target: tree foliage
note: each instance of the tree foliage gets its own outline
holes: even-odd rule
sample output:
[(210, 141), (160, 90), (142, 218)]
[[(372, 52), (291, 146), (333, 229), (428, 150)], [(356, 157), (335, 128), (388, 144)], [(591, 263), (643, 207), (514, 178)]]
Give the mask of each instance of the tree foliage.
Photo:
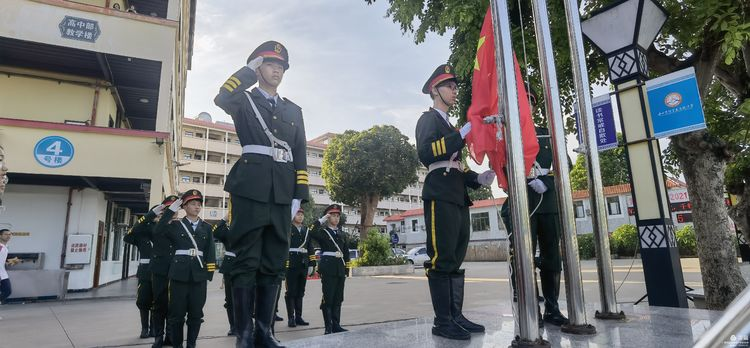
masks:
[[(600, 167), (603, 186), (611, 186), (630, 182), (628, 171), (628, 163), (622, 146), (602, 152), (599, 152)], [(571, 188), (574, 190), (583, 190), (588, 189), (588, 178), (586, 166), (586, 160), (584, 155), (579, 154), (570, 174)], [(622, 135), (618, 132), (617, 137), (619, 143), (622, 144)]]
[(492, 191), (490, 187), (482, 185), (477, 189), (467, 188), (467, 190), (469, 197), (472, 201), (484, 200), (493, 199)]
[(322, 168), (322, 176), (326, 183), (326, 188), (332, 200), (360, 208), (361, 214), (360, 224), (362, 233), (361, 238), (366, 239), (367, 230), (371, 225), (379, 200), (401, 192), (409, 185), (417, 182), (417, 168), (419, 164), (415, 147), (408, 142), (408, 138), (393, 126), (375, 126), (362, 132), (349, 130), (331, 140), (324, 153)]

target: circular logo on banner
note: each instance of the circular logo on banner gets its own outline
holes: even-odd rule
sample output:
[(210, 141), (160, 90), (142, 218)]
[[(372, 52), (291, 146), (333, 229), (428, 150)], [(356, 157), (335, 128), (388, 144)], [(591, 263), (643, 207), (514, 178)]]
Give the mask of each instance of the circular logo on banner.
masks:
[(681, 94), (676, 92), (672, 92), (667, 95), (664, 99), (664, 104), (669, 107), (672, 108), (679, 106), (682, 102), (683, 98)]
[(74, 153), (74, 148), (71, 142), (65, 138), (58, 136), (50, 136), (42, 139), (37, 143), (34, 149), (34, 156), (38, 163), (49, 168), (56, 168), (64, 166), (72, 160)]

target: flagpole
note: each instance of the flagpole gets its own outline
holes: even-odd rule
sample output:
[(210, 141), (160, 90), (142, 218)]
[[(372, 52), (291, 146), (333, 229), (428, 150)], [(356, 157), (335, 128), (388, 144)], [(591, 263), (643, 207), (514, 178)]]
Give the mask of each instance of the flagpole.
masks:
[[(514, 231), (513, 236), (517, 288), (519, 335), (513, 340), (513, 346), (522, 346), (549, 347), (549, 342), (542, 340), (538, 327), (538, 306), (535, 292), (529, 216), (521, 125), (519, 116), (518, 96), (516, 90), (516, 79), (512, 49), (510, 24), (506, 0), (492, 0), (491, 9), (494, 37), (495, 61), (497, 73), (499, 111), (505, 121), (504, 134), (506, 147), (509, 190), (510, 188), (511, 219)], [(498, 127), (501, 127), (500, 118), (498, 118)]]
[(578, 250), (577, 237), (569, 171), (569, 163), (566, 148), (563, 116), (560, 104), (559, 88), (557, 82), (556, 69), (552, 52), (553, 49), (546, 0), (532, 0), (534, 24), (537, 35), (537, 45), (540, 64), (546, 114), (553, 142), (555, 184), (557, 193), (560, 223), (563, 231), (561, 243), (564, 262), (566, 292), (569, 323), (561, 326), (561, 332), (580, 334), (596, 334), (596, 328), (586, 322), (585, 304)]

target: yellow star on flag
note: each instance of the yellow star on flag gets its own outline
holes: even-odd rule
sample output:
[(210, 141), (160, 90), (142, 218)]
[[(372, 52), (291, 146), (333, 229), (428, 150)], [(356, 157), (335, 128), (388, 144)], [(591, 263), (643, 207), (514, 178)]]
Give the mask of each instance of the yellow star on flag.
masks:
[(478, 53), (480, 49), (484, 43), (486, 38), (486, 36), (481, 36), (478, 42), (477, 51), (477, 56), (475, 56), (474, 69), (476, 70), (480, 70), (480, 68), (478, 60)]

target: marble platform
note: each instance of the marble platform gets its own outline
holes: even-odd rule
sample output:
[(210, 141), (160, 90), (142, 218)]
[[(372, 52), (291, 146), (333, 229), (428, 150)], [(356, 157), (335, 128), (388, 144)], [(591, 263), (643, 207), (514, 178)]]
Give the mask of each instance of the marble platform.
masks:
[[(691, 347), (694, 341), (704, 333), (714, 320), (719, 318), (722, 312), (696, 309), (682, 309), (663, 307), (650, 307), (646, 305), (621, 305), (620, 309), (624, 311), (627, 317), (626, 321), (595, 320), (592, 315), (598, 307), (590, 307), (587, 311), (588, 322), (596, 327), (598, 334), (581, 336), (563, 333), (556, 327), (548, 325), (541, 331), (544, 338), (550, 342), (552, 347), (584, 347), (588, 348), (609, 347), (657, 347), (661, 348), (682, 347)], [(302, 339), (283, 343), (290, 348), (305, 347), (444, 347), (509, 347), (514, 337), (514, 324), (511, 306), (499, 306), (492, 308), (471, 311), (464, 314), (473, 321), (486, 325), (486, 334), (473, 334), (471, 341), (454, 341), (431, 335), (431, 318), (397, 321), (360, 328), (352, 327), (349, 332)]]

